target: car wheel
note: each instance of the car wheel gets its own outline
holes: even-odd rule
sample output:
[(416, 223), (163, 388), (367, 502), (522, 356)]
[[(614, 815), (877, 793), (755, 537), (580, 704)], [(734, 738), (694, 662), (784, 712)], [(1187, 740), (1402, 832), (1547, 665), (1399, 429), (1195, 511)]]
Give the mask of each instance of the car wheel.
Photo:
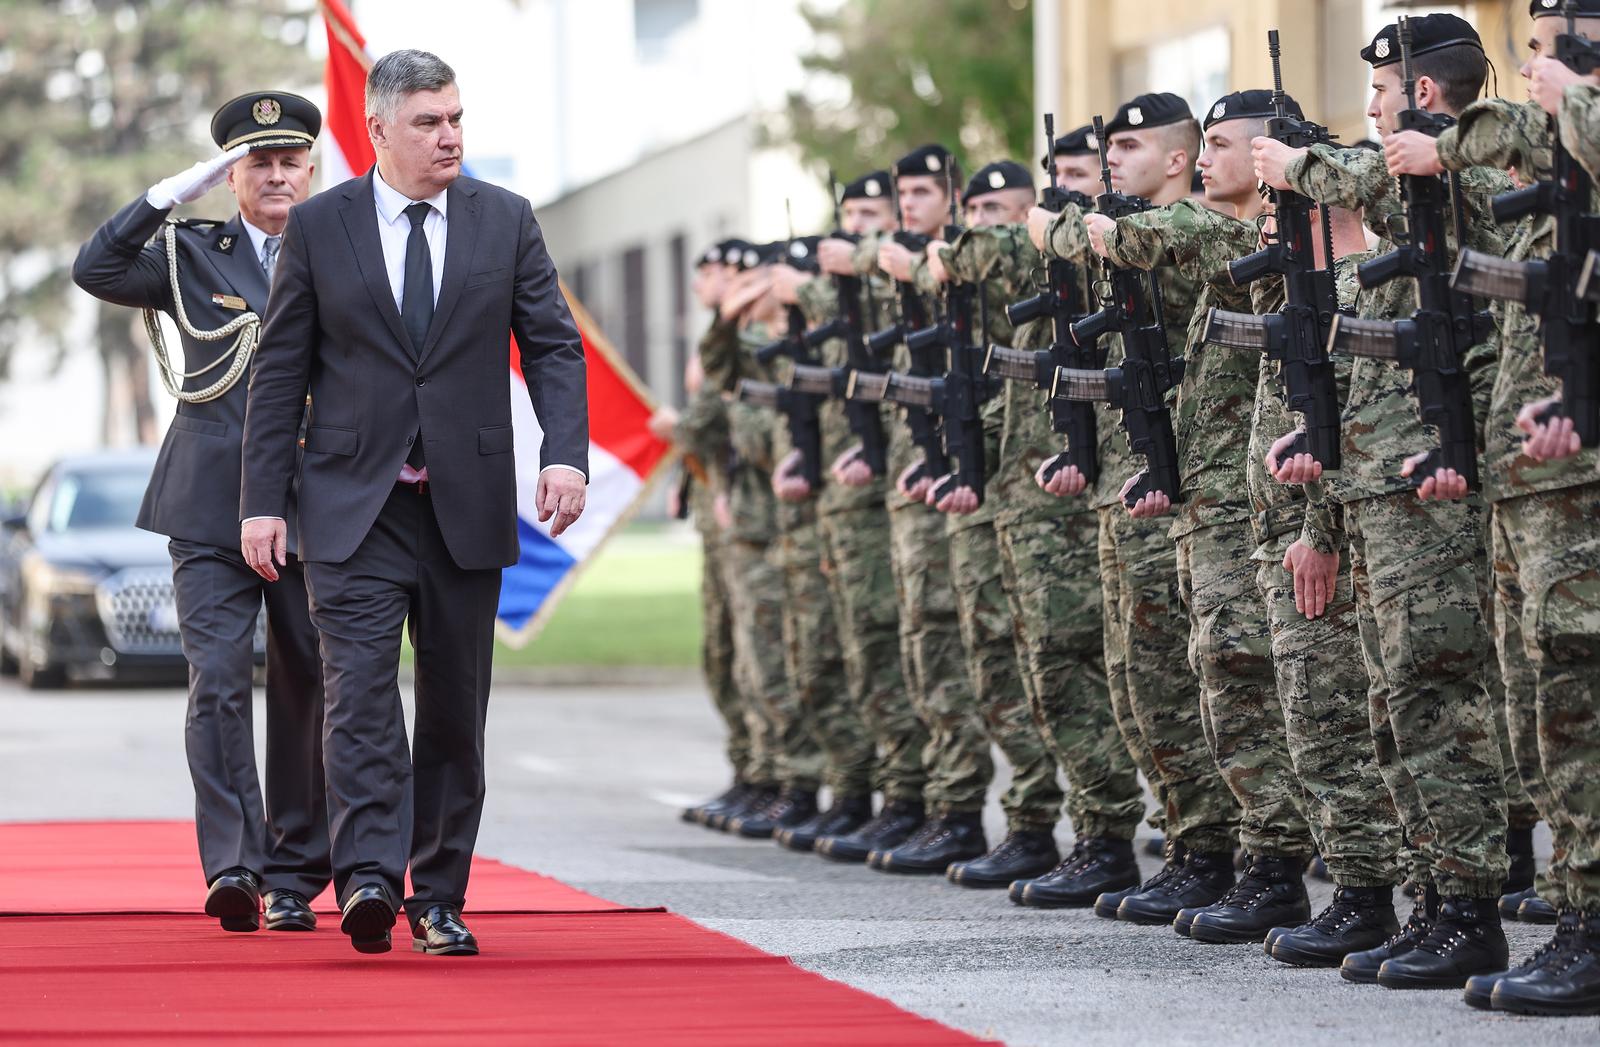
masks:
[(61, 688), (65, 683), (65, 667), (36, 663), (25, 645), (19, 652), (17, 658), (19, 680), (23, 686), (31, 690), (47, 690)]

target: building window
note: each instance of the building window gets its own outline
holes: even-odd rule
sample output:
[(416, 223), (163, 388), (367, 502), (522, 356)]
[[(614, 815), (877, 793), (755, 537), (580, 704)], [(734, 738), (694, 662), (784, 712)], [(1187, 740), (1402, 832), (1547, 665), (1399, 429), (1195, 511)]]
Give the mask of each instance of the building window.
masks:
[(683, 376), (688, 357), (689, 335), (689, 286), (691, 277), (687, 253), (688, 249), (685, 236), (681, 233), (672, 236), (669, 248), (671, 258), (672, 280), (672, 373), (667, 377), (666, 387), (671, 390), (669, 400), (680, 405), (686, 401), (686, 393), (683, 387)]
[(591, 264), (579, 264), (573, 268), (568, 283), (569, 289), (574, 297), (591, 316), (599, 317), (600, 303), (591, 296), (598, 295), (598, 281), (594, 279), (593, 270)]
[(1187, 100), (1193, 113), (1202, 114), (1228, 90), (1231, 55), (1229, 32), (1225, 26), (1214, 26), (1126, 52), (1120, 58), (1118, 72), (1119, 98), (1128, 98), (1143, 92), (1169, 92), (1178, 94)]
[(623, 353), (628, 364), (647, 384), (650, 379), (648, 363), (646, 277), (646, 254), (643, 246), (627, 249), (622, 256), (623, 272), (623, 298), (622, 309)]
[(640, 62), (652, 62), (664, 59), (669, 52), (674, 38), (693, 23), (699, 15), (699, 0), (634, 0), (634, 30), (636, 51)]

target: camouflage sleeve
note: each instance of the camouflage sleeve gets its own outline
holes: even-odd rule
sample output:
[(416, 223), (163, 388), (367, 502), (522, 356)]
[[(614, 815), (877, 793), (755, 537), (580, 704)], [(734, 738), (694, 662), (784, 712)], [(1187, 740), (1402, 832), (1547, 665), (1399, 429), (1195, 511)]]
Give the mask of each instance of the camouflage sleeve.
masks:
[(910, 282), (922, 295), (936, 296), (941, 293), (943, 286), (935, 278), (931, 271), (926, 254), (914, 255), (910, 264)]
[(1367, 149), (1337, 148), (1327, 144), (1317, 144), (1285, 166), (1286, 177), (1293, 190), (1315, 201), (1350, 210), (1362, 210), (1365, 223), (1380, 238), (1389, 238), (1389, 217), (1404, 209), (1396, 180), (1389, 175), (1382, 153)]
[(1564, 94), (1558, 115), (1558, 129), (1562, 141), (1592, 178), (1600, 179), (1600, 87), (1590, 83), (1579, 83), (1568, 87)]
[(839, 307), (838, 293), (834, 280), (825, 276), (814, 276), (798, 286), (797, 295), (798, 302), (808, 324), (814, 326), (829, 321), (837, 314)]
[(1533, 102), (1519, 103), (1500, 98), (1487, 98), (1473, 103), (1462, 112), (1456, 125), (1442, 132), (1438, 140), (1438, 159), (1447, 170), (1460, 171), (1476, 166), (1508, 170), (1515, 168), (1524, 183), (1548, 176), (1552, 165), (1551, 137), (1546, 114)]
[(1306, 484), (1307, 503), (1301, 536), (1301, 540), (1314, 550), (1325, 555), (1337, 552), (1345, 544), (1339, 504), (1328, 493), (1321, 482)]
[(858, 276), (869, 276), (879, 273), (878, 260), (879, 249), (887, 234), (876, 233), (863, 235), (857, 244), (852, 257), (853, 266)]
[(699, 345), (700, 361), (705, 376), (704, 387), (714, 392), (730, 391), (733, 387), (738, 369), (739, 339), (736, 321), (723, 319), (719, 317), (703, 337)]
[(966, 283), (988, 282), (1002, 284), (1012, 290), (1026, 285), (1031, 273), (1040, 263), (1040, 256), (1028, 236), (1026, 226), (1013, 224), (965, 230), (954, 243), (941, 250), (941, 257), (949, 271), (959, 280)]
[(1083, 221), (1084, 212), (1077, 205), (1069, 204), (1047, 225), (1044, 238), (1045, 256), (1074, 261), (1079, 261), (1090, 258), (1093, 253)]
[(1255, 249), (1258, 234), (1253, 224), (1222, 215), (1188, 199), (1166, 206), (1127, 216), (1119, 220), (1105, 238), (1108, 259), (1117, 266), (1150, 270), (1166, 264), (1178, 264), (1200, 279), (1211, 279), (1231, 261)]

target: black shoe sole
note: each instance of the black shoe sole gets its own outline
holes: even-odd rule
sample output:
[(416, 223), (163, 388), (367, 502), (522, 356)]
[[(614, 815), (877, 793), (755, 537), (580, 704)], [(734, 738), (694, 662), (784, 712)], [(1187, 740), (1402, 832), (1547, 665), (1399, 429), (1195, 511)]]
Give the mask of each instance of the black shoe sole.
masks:
[(816, 841), (814, 837), (796, 837), (791, 833), (774, 837), (778, 845), (788, 850), (799, 853), (813, 852)]
[(935, 866), (910, 866), (894, 863), (892, 859), (885, 857), (878, 864), (872, 867), (879, 871), (893, 874), (906, 875), (937, 876), (946, 874), (949, 867), (953, 862)]
[(1111, 920), (1119, 920), (1120, 898), (1113, 904), (1103, 903), (1098, 897), (1093, 904), (1093, 912), (1098, 917)]
[(1471, 974), (1464, 974), (1447, 978), (1416, 978), (1404, 976), (1398, 977), (1392, 975), (1386, 978), (1381, 970), (1375, 978), (1375, 983), (1384, 988), (1398, 990), (1463, 990)]
[(254, 932), (260, 928), (259, 897), (241, 888), (228, 887), (208, 894), (205, 901), (204, 910), (207, 915), (218, 918), (223, 930), (238, 933)]
[(390, 931), (396, 921), (396, 910), (381, 898), (368, 898), (344, 911), (340, 926), (341, 932), (349, 936), (353, 947), (359, 952), (376, 954), (390, 951), (392, 947)]
[(1125, 912), (1119, 907), (1116, 916), (1117, 920), (1143, 926), (1149, 926), (1172, 925), (1176, 918), (1176, 912), (1168, 914), (1135, 912)]
[(1059, 856), (1047, 866), (1024, 869), (1001, 877), (985, 876), (970, 877), (968, 869), (951, 867), (947, 871), (947, 878), (953, 883), (965, 887), (981, 889), (993, 889), (1008, 888), (1014, 883), (1039, 877), (1057, 867), (1060, 863)]
[(1492, 993), (1487, 995), (1474, 993), (1469, 990), (1463, 990), (1463, 1001), (1470, 1007), (1480, 1010), (1493, 1010)]
[[(1012, 899), (1017, 904), (1032, 908), (1049, 909), (1080, 909), (1089, 908), (1096, 905), (1098, 894), (1094, 897), (1075, 896), (1067, 897), (1055, 897), (1026, 889)], [(1108, 918), (1116, 919), (1116, 915), (1113, 911)]]
[(1565, 1005), (1516, 1000), (1503, 1000), (1497, 992), (1492, 999), (1492, 1009), (1499, 1012), (1538, 1016), (1561, 1017), (1592, 1016), (1600, 1013), (1600, 1001), (1594, 1001)]
[(1558, 921), (1558, 915), (1538, 912), (1524, 914), (1519, 909), (1516, 919), (1520, 922), (1532, 925), (1555, 925)]
[(735, 824), (729, 827), (729, 831), (745, 839), (768, 840), (772, 838), (774, 830), (770, 827), (753, 828)]
[(1267, 953), (1272, 959), (1287, 965), (1303, 968), (1319, 968), (1326, 969), (1340, 967), (1345, 956), (1330, 957), (1299, 951), (1291, 945), (1284, 947), (1279, 941), (1272, 944)]
[(457, 944), (434, 948), (428, 947), (426, 940), (412, 938), (412, 951), (428, 955), (441, 956), (456, 956), (479, 955), (479, 949), (476, 944)]
[(1208, 944), (1246, 944), (1263, 942), (1273, 929), (1291, 926), (1299, 926), (1309, 920), (1309, 913), (1292, 924), (1275, 924), (1271, 927), (1259, 929), (1234, 929), (1215, 926), (1205, 921), (1197, 921), (1191, 924), (1187, 936), (1192, 940)]
[(315, 930), (317, 921), (315, 914), (309, 913), (299, 916), (282, 918), (275, 920), (268, 918), (265, 923), (266, 929), (270, 931), (301, 932), (310, 932)]

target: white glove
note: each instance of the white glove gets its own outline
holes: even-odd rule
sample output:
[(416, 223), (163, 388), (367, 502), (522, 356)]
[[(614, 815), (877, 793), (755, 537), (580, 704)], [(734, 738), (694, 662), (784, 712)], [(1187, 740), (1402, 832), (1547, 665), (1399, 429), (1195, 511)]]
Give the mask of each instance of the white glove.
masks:
[(248, 144), (242, 144), (209, 160), (199, 162), (182, 172), (159, 181), (147, 191), (146, 200), (155, 209), (165, 210), (197, 200), (223, 181), (229, 168), (251, 150)]

